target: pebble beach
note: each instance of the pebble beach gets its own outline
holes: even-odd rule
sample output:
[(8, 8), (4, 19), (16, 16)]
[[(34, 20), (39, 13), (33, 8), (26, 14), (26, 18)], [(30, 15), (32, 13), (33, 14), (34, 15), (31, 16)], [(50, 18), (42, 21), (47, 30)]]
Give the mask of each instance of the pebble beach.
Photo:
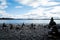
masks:
[[(48, 29), (46, 25), (46, 28), (44, 24), (32, 24), (34, 23), (28, 24), (23, 24), (25, 23), (21, 24), (7, 24), (3, 23), (5, 24), (0, 24), (0, 40), (48, 40), (47, 37), (48, 33)], [(6, 27), (3, 27), (4, 26)]]

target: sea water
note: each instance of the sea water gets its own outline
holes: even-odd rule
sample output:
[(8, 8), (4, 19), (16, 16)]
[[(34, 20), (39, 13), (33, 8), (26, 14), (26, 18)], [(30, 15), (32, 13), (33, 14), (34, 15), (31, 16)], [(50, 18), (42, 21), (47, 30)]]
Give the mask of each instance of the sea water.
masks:
[[(49, 20), (0, 20), (0, 23), (10, 23), (14, 24), (19, 23), (17, 24), (22, 23), (38, 23), (43, 24), (43, 23), (47, 24), (51, 21)], [(60, 20), (54, 20), (58, 25), (60, 22)]]

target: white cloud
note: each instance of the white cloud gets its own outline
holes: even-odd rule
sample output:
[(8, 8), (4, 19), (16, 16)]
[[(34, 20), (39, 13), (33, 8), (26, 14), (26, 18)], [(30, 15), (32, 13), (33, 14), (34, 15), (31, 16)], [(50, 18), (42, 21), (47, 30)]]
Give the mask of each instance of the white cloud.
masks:
[[(35, 9), (31, 10), (31, 11), (25, 14), (22, 15), (15, 15), (15, 16), (7, 13), (7, 14), (5, 10), (4, 11), (0, 10), (0, 13), (2, 15), (2, 17), (12, 17), (12, 18), (50, 18), (50, 17), (59, 17), (60, 18), (60, 6), (54, 6), (60, 4), (59, 2), (53, 2), (49, 0), (16, 0), (19, 3), (23, 4), (23, 5), (32, 6)], [(4, 9), (7, 8), (8, 6), (7, 6), (7, 3), (6, 0), (1, 0), (2, 3), (1, 4), (0, 7), (1, 9)], [(22, 8), (22, 6), (17, 6), (15, 8)], [(47, 6), (48, 8), (45, 8)], [(50, 6), (49, 8), (48, 6)], [(51, 8), (53, 8), (51, 9)], [(43, 7), (42, 6), (43, 6)], [(53, 7), (52, 6), (53, 6)], [(50, 9), (50, 10), (49, 10)]]
[(34, 8), (40, 5), (40, 1), (38, 0), (15, 0), (19, 3), (23, 3), (21, 4), (26, 5), (34, 7)]
[(39, 6), (50, 6), (60, 4), (60, 3), (54, 2), (50, 2), (50, 0), (15, 0), (19, 3), (21, 3), (25, 5), (32, 6), (34, 8), (38, 7)]
[(8, 17), (12, 18), (15, 17), (11, 14), (9, 14), (4, 10), (0, 10), (0, 14), (1, 16), (0, 17), (7, 17), (8, 19)]
[(7, 1), (5, 0), (0, 0), (1, 4), (0, 2), (0, 14), (1, 16), (0, 17), (9, 17), (11, 16), (7, 13), (6, 13), (5, 9), (9, 6), (7, 6)]
[(8, 7), (7, 4), (6, 0), (0, 0), (1, 4), (0, 5), (0, 9), (4, 9)]
[(52, 17), (56, 18), (60, 18), (60, 6), (54, 6), (54, 8), (53, 6), (51, 10), (47, 10), (50, 8), (42, 8), (40, 7), (32, 10), (26, 14), (25, 15), (29, 17), (27, 18), (40, 18), (38, 19), (44, 18), (48, 18)]
[(52, 10), (49, 10), (54, 13), (60, 12), (60, 6), (55, 6), (55, 8), (54, 6)]
[(50, 10), (45, 12), (46, 14), (46, 16), (51, 17), (56, 17), (60, 18), (60, 6), (55, 6), (51, 8), (54, 8)]
[[(21, 19), (23, 17), (23, 18), (50, 18), (50, 17), (56, 17), (56, 18), (59, 17), (60, 18), (59, 14), (60, 15), (60, 6), (56, 6), (60, 4), (59, 2), (54, 2), (50, 0), (16, 0), (17, 2), (23, 4), (23, 5), (32, 6), (34, 9), (29, 12), (23, 15), (21, 15)], [(48, 8), (45, 8), (45, 7), (48, 7)], [(44, 6), (42, 7), (42, 6)], [(48, 6), (49, 6), (49, 7)], [(50, 10), (49, 9), (50, 9)], [(19, 17), (19, 16), (18, 17)]]
[(35, 9), (34, 9), (27, 13), (29, 14), (26, 15), (32, 14), (36, 14), (42, 16), (43, 14), (41, 13), (43, 13), (45, 9), (40, 7)]
[(17, 6), (14, 8), (22, 8), (22, 6)]
[(43, 14), (45, 10), (45, 9), (40, 7), (35, 9), (34, 9), (29, 12), (25, 14), (14, 16), (17, 18), (38, 18), (36, 19), (43, 17), (43, 16), (47, 17)]

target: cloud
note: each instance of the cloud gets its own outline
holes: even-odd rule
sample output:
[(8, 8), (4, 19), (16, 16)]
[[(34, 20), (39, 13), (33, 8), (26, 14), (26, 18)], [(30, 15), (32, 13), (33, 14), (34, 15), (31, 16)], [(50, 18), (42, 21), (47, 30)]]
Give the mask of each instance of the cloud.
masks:
[(49, 1), (51, 0), (16, 0), (17, 2), (21, 4), (21, 3), (25, 5), (32, 6), (34, 8), (38, 7), (39, 6), (50, 6), (60, 4), (60, 3), (54, 2)]
[(33, 19), (38, 18), (36, 19), (46, 17), (45, 14), (43, 14), (45, 10), (46, 9), (40, 7), (35, 9), (34, 9), (29, 12), (25, 14), (14, 16), (17, 18), (35, 18)]
[(4, 9), (8, 7), (7, 5), (7, 1), (5, 0), (0, 0), (1, 4), (0, 2), (0, 9)]
[(33, 9), (29, 12), (25, 14), (24, 13), (24, 18), (26, 16), (28, 18), (46, 18), (55, 17), (55, 18), (59, 17), (60, 18), (59, 14), (60, 16), (60, 4), (59, 6), (60, 3), (58, 2), (57, 2), (50, 0), (16, 0), (18, 3), (29, 6), (31, 6), (35, 9)]
[(22, 8), (22, 6), (17, 6), (14, 8)]
[[(57, 17), (55, 18), (59, 17), (60, 18), (59, 14), (60, 16), (60, 4), (59, 6), (60, 3), (59, 2), (55, 2), (50, 0), (14, 0), (20, 4), (27, 5), (28, 6), (32, 6), (34, 8), (32, 10), (25, 14), (20, 15), (22, 14), (18, 15), (13, 15), (6, 13), (5, 9), (4, 11), (0, 10), (0, 15), (1, 13), (2, 17), (6, 17), (19, 18), (44, 18)], [(4, 9), (8, 7), (7, 4), (6, 0), (0, 0), (2, 2), (0, 6), (0, 9)], [(14, 8), (22, 8), (22, 6), (17, 6)], [(58, 5), (58, 6), (57, 7), (57, 5)]]
[(51, 12), (56, 13), (60, 12), (60, 6), (54, 6), (52, 10), (50, 10)]
[[(56, 18), (60, 18), (60, 6), (55, 6), (51, 8), (43, 8), (39, 7), (30, 11), (31, 12), (26, 13), (24, 17), (27, 16), (27, 18), (35, 18), (40, 19), (53, 17)], [(50, 10), (49, 11), (49, 9), (50, 9)]]
[(0, 17), (9, 17), (9, 16), (8, 12), (7, 14), (5, 10), (8, 6), (7, 5), (7, 1), (5, 0), (0, 0), (0, 14), (1, 16)]
[(50, 17), (56, 17), (60, 18), (59, 14), (60, 16), (60, 6), (55, 6), (51, 8), (54, 8), (48, 11), (46, 11), (47, 16)]
[(40, 1), (38, 0), (16, 0), (17, 2), (22, 4), (25, 5), (34, 7), (34, 8), (39, 6), (40, 5)]
[(0, 17), (9, 18), (14, 18), (14, 15), (10, 14), (9, 14), (4, 10), (0, 10), (0, 14), (1, 16)]

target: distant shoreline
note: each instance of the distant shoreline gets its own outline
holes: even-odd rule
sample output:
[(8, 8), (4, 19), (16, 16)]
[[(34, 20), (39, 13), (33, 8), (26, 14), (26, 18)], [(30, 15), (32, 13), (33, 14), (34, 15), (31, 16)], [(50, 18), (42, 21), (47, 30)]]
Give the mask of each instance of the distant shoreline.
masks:
[[(25, 19), (21, 18), (20, 19), (18, 18), (14, 19), (16, 18), (0, 18), (0, 20), (51, 20), (49, 19), (35, 19), (29, 18)], [(56, 20), (60, 20), (60, 19), (53, 19)]]
[[(0, 18), (0, 20), (51, 20), (49, 19), (36, 19), (32, 18), (34, 19), (31, 18), (26, 18), (28, 19), (19, 18), (21, 19), (17, 18), (16, 19), (14, 18)], [(60, 19), (53, 19), (56, 20), (60, 20)]]

